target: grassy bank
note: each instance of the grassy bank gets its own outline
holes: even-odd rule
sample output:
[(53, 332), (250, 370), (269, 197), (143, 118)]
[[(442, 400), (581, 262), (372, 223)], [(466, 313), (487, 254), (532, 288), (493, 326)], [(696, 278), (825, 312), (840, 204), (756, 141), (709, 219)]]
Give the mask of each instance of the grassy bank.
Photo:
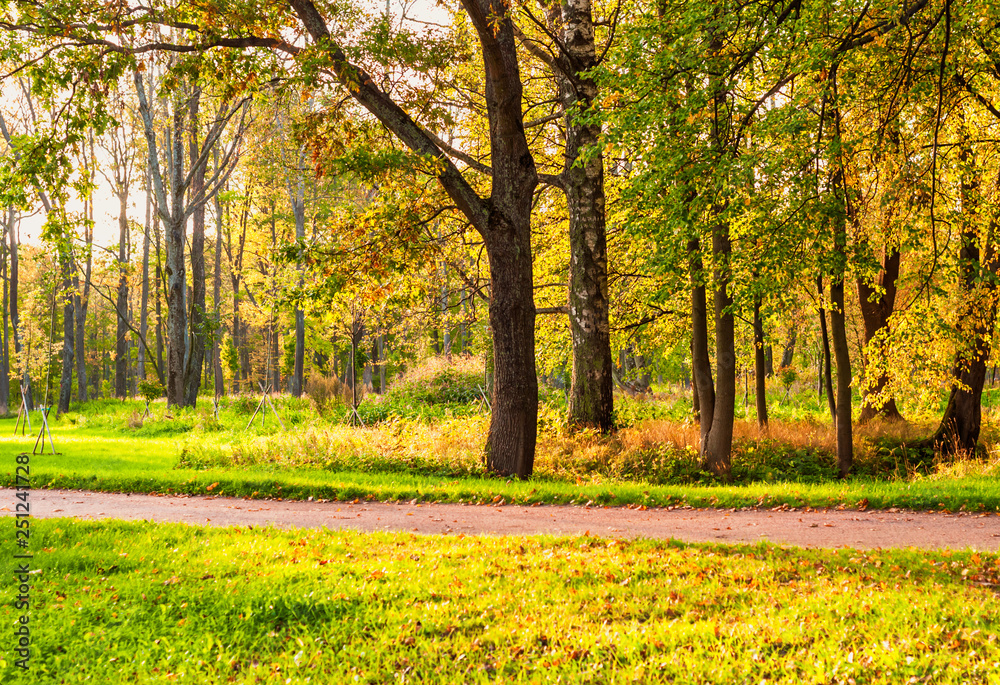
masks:
[[(689, 433), (690, 428), (655, 424), (626, 429), (611, 438), (590, 435), (571, 437), (552, 432), (542, 434), (535, 477), (527, 482), (488, 477), (478, 460), (487, 420), (482, 416), (445, 418), (431, 423), (396, 422), (363, 429), (340, 425), (306, 424), (291, 430), (244, 431), (232, 425), (210, 430), (198, 425), (207, 419), (195, 412), (130, 427), (123, 419), (118, 427), (71, 416), (53, 424), (57, 454), (33, 455), (31, 465), (34, 487), (140, 492), (211, 494), (261, 498), (417, 500), (456, 502), (542, 504), (727, 507), (764, 506), (857, 507), (1000, 511), (997, 459), (936, 464), (923, 471), (909, 466), (896, 475), (859, 475), (845, 481), (836, 479), (824, 453), (775, 441), (743, 442), (735, 457), (737, 470), (748, 474), (741, 481), (727, 486), (699, 471), (694, 453), (661, 434)], [(14, 455), (31, 449), (35, 439), (13, 435), (13, 420), (0, 420), (0, 448), (8, 456), (0, 467), (0, 483), (14, 483)], [(169, 432), (160, 423), (174, 429), (173, 420), (190, 428)]]
[[(161, 524), (53, 520), (33, 522), (34, 568), (31, 682), (177, 682), (181, 683), (430, 682), (737, 682), (996, 683), (1000, 668), (1000, 627), (994, 607), (1000, 560), (992, 554), (797, 550), (765, 545), (735, 547), (589, 538), (482, 538), (205, 528)], [(7, 653), (0, 655), (0, 680), (20, 678)], [(1, 604), (0, 621), (9, 626), (17, 617), (11, 603)]]
[[(201, 398), (197, 409), (168, 409), (163, 402), (154, 403), (149, 417), (142, 402), (105, 400), (88, 402), (51, 421), (58, 454), (35, 455), (31, 462), (35, 486), (137, 492), (208, 494), (276, 498), (358, 499), (652, 506), (738, 507), (757, 506), (860, 507), (1000, 511), (1000, 458), (992, 413), (987, 410), (982, 450), (975, 458), (943, 459), (931, 450), (906, 447), (933, 430), (932, 421), (858, 427), (855, 432), (855, 465), (850, 479), (837, 478), (834, 431), (812, 392), (774, 400), (771, 426), (763, 432), (750, 420), (736, 421), (732, 483), (725, 483), (701, 468), (698, 456), (698, 427), (691, 420), (686, 394), (615, 399), (620, 430), (611, 435), (566, 431), (564, 396), (548, 388), (542, 395), (534, 475), (529, 481), (512, 481), (487, 474), (481, 459), (490, 417), (478, 393), (482, 375), (466, 359), (450, 364), (438, 360), (415, 369), (395, 384), (387, 395), (366, 397), (359, 410), (366, 426), (350, 427), (340, 385), (311, 385), (313, 398), (274, 397), (280, 422), (269, 409), (248, 426), (260, 397), (224, 397), (217, 415), (209, 399)], [(0, 420), (0, 452), (11, 456), (32, 449), (34, 437), (13, 435), (14, 419)], [(0, 483), (13, 484), (14, 461), (0, 461)], [(40, 415), (33, 413), (36, 431)]]

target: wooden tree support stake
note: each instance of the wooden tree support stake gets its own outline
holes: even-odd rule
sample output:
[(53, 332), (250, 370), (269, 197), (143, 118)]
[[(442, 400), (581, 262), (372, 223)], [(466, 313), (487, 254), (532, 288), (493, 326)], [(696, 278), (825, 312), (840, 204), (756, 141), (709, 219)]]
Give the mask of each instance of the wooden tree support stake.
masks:
[(357, 426), (366, 427), (366, 424), (365, 424), (357, 411), (357, 407), (352, 404), (350, 413), (346, 416), (349, 425), (353, 426)]
[(145, 408), (144, 413), (141, 418), (142, 419), (147, 417), (152, 418), (150, 407), (150, 402), (147, 398), (145, 401)]
[(220, 419), (219, 418), (220, 404), (220, 400), (219, 395), (215, 395), (213, 400), (214, 414), (216, 420)]
[(22, 383), (20, 387), (21, 397), (21, 402), (15, 427), (14, 434), (17, 434), (18, 427), (20, 427), (23, 435), (25, 435), (25, 427), (28, 430), (32, 430), (30, 419), (30, 413), (27, 408), (26, 393), (26, 389)]
[(262, 397), (255, 411), (247, 425), (246, 429), (249, 429), (259, 412), (261, 413), (262, 421), (262, 427), (265, 427), (265, 422), (266, 410), (261, 411), (265, 404), (271, 409), (284, 431), (286, 428), (269, 398), (269, 394), (271, 387), (270, 383), (265, 387), (263, 383), (257, 382), (262, 392)]
[[(51, 452), (54, 456), (56, 454), (50, 430), (47, 422), (47, 418), (50, 407), (44, 407), (41, 408), (42, 425), (34, 446), (32, 454), (43, 454), (46, 436), (47, 435), (50, 446)], [(39, 440), (41, 443), (39, 452)]]
[(490, 402), (483, 387), (477, 384), (477, 389), (479, 394), (479, 398), (477, 398), (476, 402), (479, 403), (481, 402), (487, 411), (492, 411), (491, 403)]

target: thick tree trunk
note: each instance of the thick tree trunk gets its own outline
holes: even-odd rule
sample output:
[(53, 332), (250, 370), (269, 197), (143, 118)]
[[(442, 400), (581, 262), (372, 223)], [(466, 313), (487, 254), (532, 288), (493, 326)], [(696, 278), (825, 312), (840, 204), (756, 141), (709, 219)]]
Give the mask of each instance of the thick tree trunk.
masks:
[[(561, 101), (566, 115), (565, 165), (562, 175), (569, 217), (570, 256), (568, 302), (573, 359), (568, 418), (570, 426), (591, 427), (607, 432), (613, 428), (613, 386), (607, 275), (607, 250), (603, 156), (599, 153), (600, 123), (585, 124), (577, 120), (581, 113), (590, 109), (599, 93), (597, 83), (584, 73), (597, 64), (591, 0), (569, 0), (552, 5), (554, 15), (561, 13), (560, 21), (554, 23), (561, 27), (561, 46), (567, 58), (557, 76)], [(583, 151), (590, 153), (584, 162), (580, 160)]]
[(903, 418), (897, 407), (895, 398), (890, 396), (878, 406), (876, 398), (882, 394), (889, 381), (884, 361), (886, 351), (879, 337), (880, 333), (888, 328), (888, 319), (893, 314), (900, 264), (900, 251), (894, 247), (885, 247), (881, 269), (874, 286), (859, 278), (857, 282), (860, 306), (864, 324), (865, 340), (865, 349), (881, 357), (874, 366), (879, 370), (865, 375), (875, 378), (866, 378), (866, 382), (862, 385), (862, 404), (858, 423), (864, 423), (878, 416), (891, 421), (901, 421)]
[(732, 252), (728, 222), (721, 221), (713, 227), (713, 254), (716, 265), (714, 280), (715, 288), (716, 368), (717, 375), (715, 404), (711, 429), (703, 453), (706, 467), (719, 476), (728, 479), (731, 472), (731, 454), (735, 414), (736, 380), (735, 329), (732, 310), (733, 300), (728, 291), (730, 280), (730, 260)]
[[(191, 270), (191, 300), (190, 305), (188, 346), (185, 357), (184, 382), (184, 406), (195, 407), (202, 378), (206, 345), (205, 340), (208, 330), (208, 322), (206, 316), (205, 247), (205, 202), (198, 202), (192, 214), (191, 252), (190, 256)], [(200, 98), (197, 92), (190, 101), (190, 134), (189, 153), (192, 160), (198, 159), (200, 152), (198, 142), (198, 113)], [(193, 170), (190, 191), (192, 197), (199, 197), (204, 189), (206, 166), (202, 164)]]
[(831, 335), (837, 370), (836, 431), (837, 441), (838, 468), (842, 477), (846, 477), (850, 471), (853, 461), (852, 413), (851, 381), (852, 377), (846, 329), (846, 320), (844, 306), (844, 284), (842, 276), (835, 276), (831, 286)]
[(837, 156), (827, 192), (836, 200), (836, 206), (830, 216), (832, 228), (834, 266), (831, 276), (831, 306), (830, 331), (837, 372), (836, 428), (838, 467), (841, 477), (847, 477), (853, 465), (853, 439), (851, 382), (852, 374), (846, 330), (846, 316), (844, 283), (848, 267), (847, 247), (848, 241), (847, 227), (849, 221), (856, 225), (856, 217), (842, 157), (845, 152), (841, 144), (841, 117), (838, 100), (836, 68), (829, 75), (830, 90), (826, 110), (833, 138), (832, 146)]
[(119, 244), (118, 259), (119, 279), (116, 308), (117, 312), (115, 373), (115, 396), (121, 399), (125, 398), (127, 394), (127, 384), (126, 379), (129, 359), (127, 343), (128, 327), (128, 296), (127, 265), (129, 257), (127, 250), (128, 242), (127, 189), (120, 189), (119, 201), (120, 205), (119, 224)]
[(166, 390), (168, 405), (185, 406), (184, 384), (184, 365), (186, 354), (187, 313), (185, 307), (186, 275), (185, 252), (185, 219), (183, 190), (184, 146), (182, 134), (185, 118), (183, 108), (178, 98), (174, 104), (170, 164), (170, 212), (163, 216), (166, 242), (167, 328), (168, 347), (167, 362), (167, 386)]
[(760, 428), (764, 428), (768, 425), (766, 388), (766, 365), (763, 324), (760, 311), (761, 307), (760, 297), (756, 297), (754, 301), (754, 318), (753, 323), (755, 355), (755, 390), (757, 419)]
[[(495, 365), (492, 410), (486, 457), (487, 468), (495, 473), (525, 478), (531, 475), (535, 450), (538, 395), (534, 353), (534, 325), (535, 319), (529, 225), (529, 203), (523, 203), (519, 225), (506, 225), (505, 217), (497, 216), (491, 227), (489, 253), (491, 273), (490, 323), (492, 334)], [(527, 194), (530, 203), (530, 188)]]
[(699, 240), (695, 239), (688, 242), (689, 265), (692, 293), (691, 315), (692, 325), (692, 373), (695, 397), (695, 413), (699, 416), (701, 453), (704, 457), (714, 416), (715, 406), (715, 390), (708, 347), (707, 301), (704, 269)]

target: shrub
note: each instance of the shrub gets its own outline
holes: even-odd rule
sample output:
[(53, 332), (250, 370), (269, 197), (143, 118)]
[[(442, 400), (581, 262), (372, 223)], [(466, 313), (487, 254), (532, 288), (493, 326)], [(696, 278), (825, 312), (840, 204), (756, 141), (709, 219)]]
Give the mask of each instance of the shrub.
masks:
[(163, 396), (164, 388), (157, 378), (142, 380), (139, 383), (139, 393), (146, 401), (151, 402)]
[(325, 417), (338, 405), (350, 404), (352, 400), (352, 395), (350, 387), (342, 383), (335, 377), (327, 377), (314, 372), (310, 374), (305, 385), (305, 392), (313, 402), (319, 415)]
[(480, 397), (479, 390), (484, 381), (484, 369), (482, 360), (478, 357), (464, 356), (454, 356), (450, 358), (438, 357), (430, 358), (418, 366), (411, 368), (393, 382), (386, 395), (390, 401), (419, 403), (427, 405), (446, 404), (465, 404), (476, 401)]

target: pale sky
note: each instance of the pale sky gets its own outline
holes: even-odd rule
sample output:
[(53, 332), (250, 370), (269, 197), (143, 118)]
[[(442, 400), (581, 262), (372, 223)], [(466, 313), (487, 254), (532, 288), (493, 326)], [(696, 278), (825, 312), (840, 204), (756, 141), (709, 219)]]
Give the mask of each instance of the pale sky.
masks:
[[(94, 194), (94, 241), (97, 246), (117, 246), (119, 229), (118, 224), (119, 202), (99, 172), (96, 176), (97, 187)], [(369, 0), (373, 11), (389, 9), (397, 20), (405, 12), (406, 17), (421, 22), (431, 22), (438, 25), (450, 23), (448, 11), (436, 0)], [(43, 213), (39, 210), (35, 215), (21, 217), (20, 236), (23, 242), (37, 244), (44, 221)], [(129, 220), (142, 225), (145, 219), (145, 194), (140, 182), (133, 187), (129, 202)], [(8, 93), (0, 93), (0, 107), (9, 112), (16, 97)], [(84, 202), (74, 196), (66, 207), (72, 213), (82, 213)], [(96, 152), (100, 164), (107, 165), (107, 154), (98, 148)], [(13, 128), (17, 125), (8, 118), (8, 125)], [(0, 147), (6, 148), (0, 137)]]

